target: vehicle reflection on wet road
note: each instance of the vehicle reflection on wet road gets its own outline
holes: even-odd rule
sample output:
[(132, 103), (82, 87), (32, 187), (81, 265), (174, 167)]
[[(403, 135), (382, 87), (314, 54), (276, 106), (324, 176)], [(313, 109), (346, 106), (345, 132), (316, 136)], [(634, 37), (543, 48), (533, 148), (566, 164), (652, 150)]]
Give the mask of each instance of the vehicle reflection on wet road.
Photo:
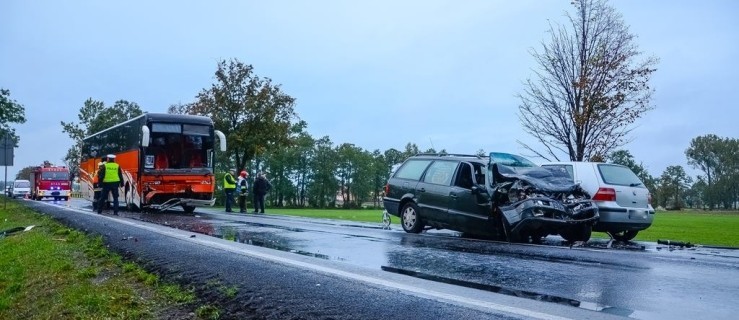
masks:
[[(193, 216), (179, 212), (151, 213), (123, 212), (122, 217), (151, 222), (253, 245), (324, 259), (467, 287), (635, 318), (732, 318), (739, 309), (733, 300), (739, 293), (739, 250), (697, 248), (682, 250), (664, 250), (653, 243), (633, 243), (617, 249), (606, 249), (606, 240), (592, 240), (584, 247), (563, 246), (560, 238), (549, 237), (544, 245), (515, 244), (461, 238), (455, 232), (431, 231), (421, 234), (408, 234), (397, 228), (383, 230), (378, 212), (378, 223), (358, 223), (342, 221), (320, 220), (273, 215), (229, 214), (213, 209), (197, 209)], [(62, 205), (89, 209), (89, 203), (76, 199)]]

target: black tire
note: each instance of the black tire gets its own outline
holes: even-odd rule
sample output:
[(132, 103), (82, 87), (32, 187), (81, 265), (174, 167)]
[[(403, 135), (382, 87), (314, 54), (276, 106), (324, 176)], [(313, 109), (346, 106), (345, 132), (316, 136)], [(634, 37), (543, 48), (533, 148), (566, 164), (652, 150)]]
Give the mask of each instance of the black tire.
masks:
[(511, 226), (505, 218), (501, 214), (499, 218), (501, 227), (503, 232), (503, 239), (501, 240), (507, 241), (511, 243), (518, 243), (522, 241), (522, 237), (521, 235), (517, 233), (512, 231), (513, 228)]
[(638, 231), (634, 230), (621, 230), (623, 231), (613, 232), (609, 232), (609, 233), (613, 238), (614, 239), (618, 241), (627, 242), (635, 238), (638, 233)]
[(589, 225), (582, 224), (574, 226), (566, 230), (561, 232), (560, 235), (567, 241), (572, 242), (581, 241), (586, 242), (590, 239), (592, 231), (592, 227)]
[(182, 205), (182, 207), (185, 213), (193, 213), (195, 209), (195, 207), (193, 206)]
[(531, 242), (535, 244), (539, 244), (543, 243), (543, 238), (544, 238), (549, 234), (542, 232), (533, 232), (531, 235)]
[(63, 201), (69, 201), (69, 197), (65, 196), (63, 197), (61, 197)]
[(401, 224), (404, 230), (408, 233), (420, 233), (424, 227), (424, 223), (420, 217), (419, 213), (419, 209), (417, 205), (412, 202), (408, 202), (403, 208), (401, 212)]

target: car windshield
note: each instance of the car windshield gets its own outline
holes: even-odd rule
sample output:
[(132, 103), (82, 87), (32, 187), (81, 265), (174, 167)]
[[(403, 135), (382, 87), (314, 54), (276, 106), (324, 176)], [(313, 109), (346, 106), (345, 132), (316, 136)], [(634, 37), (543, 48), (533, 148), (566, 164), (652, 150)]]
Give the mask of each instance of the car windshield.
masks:
[(490, 155), (490, 163), (496, 163), (512, 167), (537, 167), (537, 165), (527, 159), (523, 157), (507, 153), (503, 153), (491, 152)]
[(15, 188), (30, 188), (30, 182), (26, 181), (22, 181), (24, 182), (15, 182), (14, 185)]

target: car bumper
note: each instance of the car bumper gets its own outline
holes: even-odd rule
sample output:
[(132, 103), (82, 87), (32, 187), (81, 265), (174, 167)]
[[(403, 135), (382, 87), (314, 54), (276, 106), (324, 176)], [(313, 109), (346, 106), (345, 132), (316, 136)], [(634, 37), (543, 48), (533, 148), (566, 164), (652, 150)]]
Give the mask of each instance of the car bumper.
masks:
[(519, 234), (526, 231), (542, 233), (559, 233), (563, 230), (582, 225), (593, 225), (599, 221), (599, 212), (598, 208), (593, 201), (589, 200), (580, 201), (578, 203), (565, 205), (557, 201), (546, 198), (534, 198), (521, 201), (505, 207), (500, 208), (510, 228), (510, 232)]
[(216, 199), (207, 200), (191, 199), (184, 198), (180, 198), (180, 204), (182, 205), (195, 207), (214, 206)]
[(611, 231), (621, 231), (630, 230), (637, 231), (644, 230), (650, 227), (653, 222), (655, 211), (651, 208), (615, 208), (599, 206), (600, 218), (599, 222), (593, 227), (594, 231), (604, 232)]
[(399, 206), (399, 201), (397, 200), (392, 199), (388, 198), (383, 198), (383, 205), (386, 211), (390, 214), (395, 216), (399, 216), (399, 211), (400, 213)]
[(38, 196), (45, 197), (59, 197), (66, 196), (66, 197), (70, 196), (71, 192), (70, 190), (42, 190), (38, 195)]

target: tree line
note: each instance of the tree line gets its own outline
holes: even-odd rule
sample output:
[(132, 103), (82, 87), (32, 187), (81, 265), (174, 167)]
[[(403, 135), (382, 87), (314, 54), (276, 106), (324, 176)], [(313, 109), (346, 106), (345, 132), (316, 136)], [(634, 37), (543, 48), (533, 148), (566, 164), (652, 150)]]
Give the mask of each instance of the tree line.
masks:
[(609, 162), (620, 164), (627, 166), (639, 177), (652, 194), (653, 200), (653, 205), (667, 209), (680, 209), (685, 207), (710, 210), (717, 209), (739, 209), (739, 139), (728, 137), (722, 138), (713, 134), (709, 134), (693, 138), (685, 152), (688, 164), (704, 173), (694, 178), (687, 174), (683, 166), (677, 165), (668, 166), (659, 176), (652, 176), (641, 163), (637, 163), (627, 150), (619, 150), (610, 154), (608, 158)]

